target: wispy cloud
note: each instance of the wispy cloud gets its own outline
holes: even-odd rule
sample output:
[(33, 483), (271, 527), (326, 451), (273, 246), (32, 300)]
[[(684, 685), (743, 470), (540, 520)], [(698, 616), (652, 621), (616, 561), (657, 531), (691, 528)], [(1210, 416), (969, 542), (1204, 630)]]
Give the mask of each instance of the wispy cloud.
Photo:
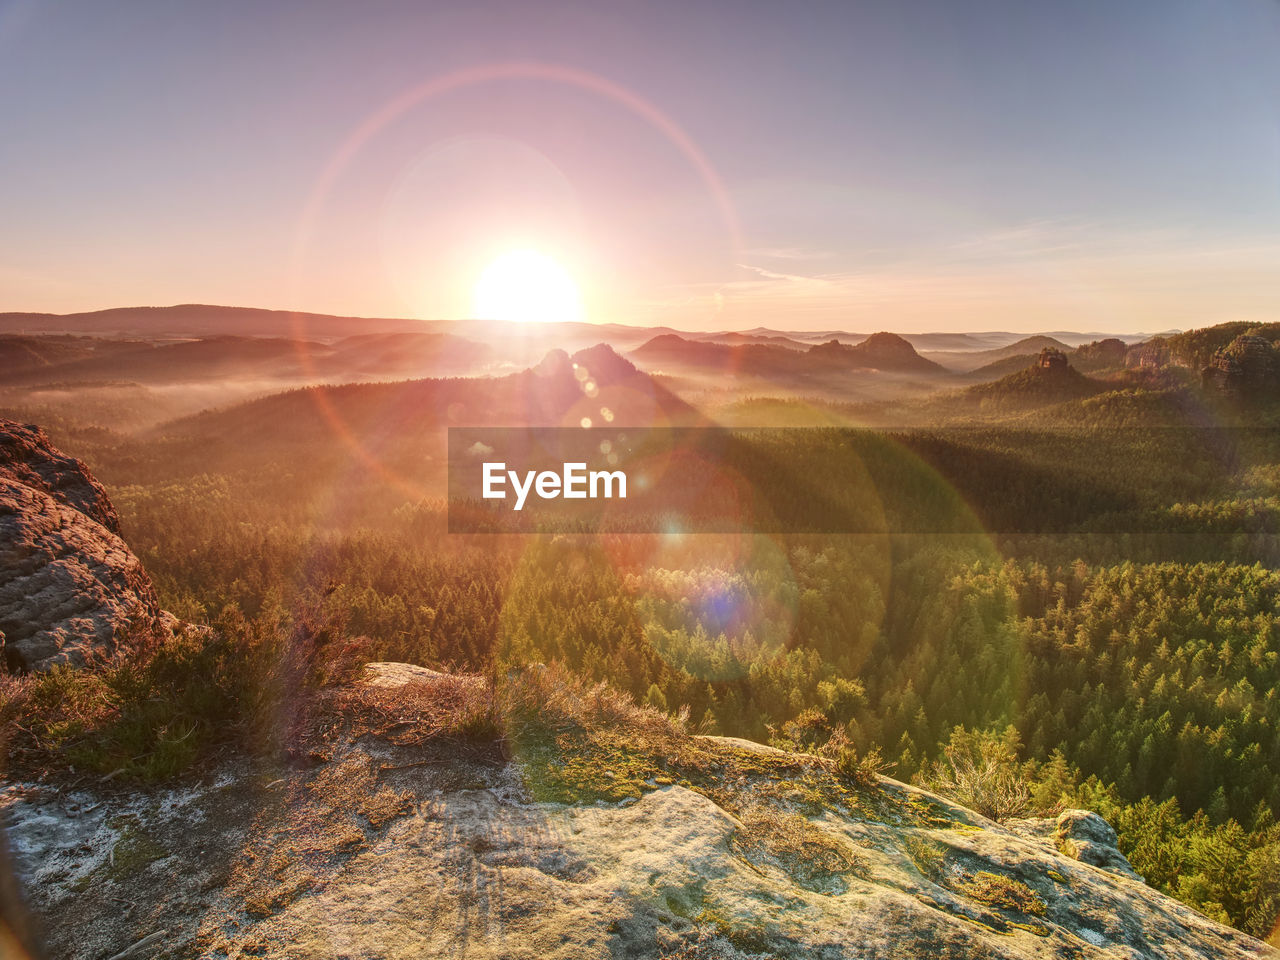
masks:
[(1251, 238), (1205, 238), (1175, 231), (1117, 231), (1092, 222), (1038, 221), (941, 245), (933, 251), (873, 265), (844, 264), (845, 269), (814, 275), (772, 270), (753, 263), (737, 263), (742, 275), (723, 282), (686, 285), (649, 304), (663, 322), (810, 329), (897, 330), (999, 329), (1022, 330), (1080, 329), (1122, 332), (1200, 326), (1233, 319), (1280, 319), (1280, 235)]
[(757, 277), (769, 281), (779, 281), (803, 284), (823, 284), (827, 282), (824, 278), (803, 276), (797, 274), (778, 272), (749, 264), (739, 263), (736, 266), (753, 274)]

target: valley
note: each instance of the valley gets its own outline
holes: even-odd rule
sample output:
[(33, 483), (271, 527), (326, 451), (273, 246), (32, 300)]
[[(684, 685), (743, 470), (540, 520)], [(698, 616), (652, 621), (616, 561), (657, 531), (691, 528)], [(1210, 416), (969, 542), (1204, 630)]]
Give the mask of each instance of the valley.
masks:
[[(212, 706), (190, 699), (180, 664), (195, 654), (159, 649), (137, 662), (141, 680), (49, 672), (6, 680), (15, 772), (80, 773), (146, 784), (199, 773), (228, 755), (274, 758), (285, 745), (253, 718), (262, 705), (308, 713), (341, 662), (394, 661), (490, 677), (514, 676), (531, 664), (549, 664), (701, 735), (737, 737), (821, 757), (874, 757), (874, 767), (1000, 818), (1094, 809), (1116, 826), (1121, 850), (1149, 885), (1263, 940), (1280, 912), (1279, 768), (1280, 468), (1277, 325), (1256, 329), (1214, 328), (1129, 344), (1068, 347), (1057, 337), (1011, 373), (989, 351), (1011, 350), (1010, 366), (1041, 338), (930, 361), (903, 339), (881, 333), (849, 346), (834, 337), (808, 346), (702, 341), (651, 331), (542, 354), (532, 366), (486, 376), (485, 365), (518, 363), (483, 337), (456, 374), (430, 366), (441, 350), (462, 350), (454, 334), (350, 334), (324, 345), (194, 335), (175, 346), (60, 333), (1, 337), (0, 417), (35, 423), (102, 481), (120, 515), (121, 535), (149, 572), (163, 610), (220, 638)], [(752, 527), (710, 534), (448, 534), (445, 477), (449, 426), (570, 427), (612, 436), (633, 428), (719, 426), (746, 431), (714, 489), (789, 517), (791, 533)], [(316, 662), (283, 688), (268, 654), (303, 642)], [(149, 684), (167, 684), (170, 716), (144, 707)], [(1007, 796), (972, 782), (973, 771), (1024, 786)], [(824, 525), (832, 510), (855, 511), (859, 533)], [(108, 684), (110, 710), (89, 709), (96, 683)]]

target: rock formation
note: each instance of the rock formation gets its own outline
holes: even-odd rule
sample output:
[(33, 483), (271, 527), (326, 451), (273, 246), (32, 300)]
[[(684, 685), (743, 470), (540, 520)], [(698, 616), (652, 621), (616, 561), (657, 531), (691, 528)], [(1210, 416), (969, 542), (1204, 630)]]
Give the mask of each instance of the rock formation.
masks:
[(1142, 880), (1119, 849), (1116, 831), (1100, 816), (1090, 810), (1064, 810), (1058, 817), (1016, 820), (1005, 824), (1008, 828), (1021, 835), (1049, 845), (1064, 855), (1125, 877)]
[(138, 560), (119, 537), (119, 520), (102, 486), (91, 476), (83, 463), (56, 452), (41, 429), (0, 419), (0, 646), (9, 669), (42, 670), (59, 663), (81, 664), (94, 654), (111, 652), (125, 636), (159, 630), (161, 614), (151, 582)]
[(21, 874), (55, 960), (176, 956), (232, 958), (465, 957), (537, 960), (843, 960), (1057, 958), (1146, 960), (1276, 960), (1280, 953), (1151, 889), (1129, 869), (1106, 822), (1086, 811), (1001, 826), (927, 791), (886, 779), (855, 785), (834, 778), (823, 761), (739, 740), (676, 734), (646, 754), (663, 735), (651, 715), (640, 741), (629, 741), (626, 711), (599, 729), (600, 737), (559, 754), (548, 741), (512, 738), (505, 751), (414, 738), (411, 704), (470, 699), (484, 680), (383, 663), (343, 696), (368, 696), (388, 709), (385, 728), (333, 743), (302, 769), (259, 771), (233, 763), (182, 789), (126, 794), (18, 783), (1, 799)]
[(1046, 347), (1040, 351), (1036, 364), (1038, 368), (1051, 370), (1064, 369), (1068, 368), (1068, 361), (1066, 356), (1061, 350), (1050, 347)]
[(1217, 351), (1202, 372), (1202, 382), (1206, 387), (1240, 399), (1245, 399), (1280, 393), (1280, 352), (1269, 340), (1253, 335), (1241, 335), (1223, 348)]
[(977, 384), (967, 389), (968, 395), (981, 400), (1015, 404), (1024, 403), (1054, 403), (1090, 396), (1104, 391), (1107, 387), (1103, 382), (1086, 377), (1073, 367), (1065, 354), (1054, 348), (1045, 348), (1031, 365), (988, 383)]
[(45, 434), (39, 427), (0, 419), (0, 478), (29, 487), (49, 495), (103, 525), (112, 533), (119, 533), (119, 519), (102, 485), (92, 477), (81, 461), (65, 456), (54, 450)]

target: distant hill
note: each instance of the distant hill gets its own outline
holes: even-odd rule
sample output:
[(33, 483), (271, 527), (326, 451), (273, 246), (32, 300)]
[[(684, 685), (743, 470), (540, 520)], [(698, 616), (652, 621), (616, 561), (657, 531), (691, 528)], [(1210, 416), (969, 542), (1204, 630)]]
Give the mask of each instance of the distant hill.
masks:
[(1165, 337), (1155, 338), (1140, 346), (1146, 350), (1144, 355), (1157, 357), (1162, 353), (1166, 355), (1168, 361), (1200, 370), (1208, 365), (1216, 353), (1226, 348), (1238, 337), (1248, 335), (1255, 336), (1272, 343), (1280, 342), (1280, 323), (1268, 323), (1230, 322), (1184, 332)]
[(969, 387), (965, 393), (974, 399), (1019, 402), (1049, 403), (1081, 398), (1103, 392), (1108, 389), (1106, 385), (1085, 376), (1071, 366), (1063, 352), (1046, 348), (1031, 365), (992, 382)]
[[(59, 333), (152, 338), (205, 337), (220, 335), (328, 340), (363, 334), (412, 332), (449, 334), (486, 343), (527, 343), (545, 351), (549, 343), (577, 349), (602, 341), (620, 349), (632, 349), (661, 334), (678, 334), (686, 338), (737, 345), (750, 343), (802, 349), (834, 339), (850, 345), (868, 340), (867, 333), (834, 329), (797, 331), (758, 327), (742, 331), (686, 332), (671, 327), (610, 323), (576, 322), (521, 324), (471, 319), (439, 320), (331, 315), (311, 312), (204, 304), (181, 304), (169, 306), (133, 306), (67, 314), (32, 312), (0, 312), (0, 334), (38, 334)], [(901, 335), (920, 352), (971, 353), (1005, 348), (1027, 338), (1022, 334), (1003, 331), (978, 332), (935, 332)], [(1062, 344), (1078, 345), (1107, 335), (1057, 332), (1048, 335)], [(1127, 343), (1141, 338), (1125, 335)]]
[(52, 336), (0, 335), (0, 376), (5, 376), (6, 382), (29, 371), (55, 369), (93, 356), (106, 357), (120, 352), (137, 349), (140, 344), (134, 341), (115, 341), (92, 337), (64, 335)]
[(631, 356), (652, 367), (739, 376), (751, 376), (774, 380), (782, 378), (793, 380), (867, 371), (934, 376), (946, 374), (942, 367), (920, 356), (907, 340), (891, 333), (876, 333), (856, 345), (846, 344), (834, 339), (801, 351), (776, 345), (754, 344), (733, 345), (694, 340), (671, 334), (656, 337), (632, 352)]
[(161, 430), (168, 436), (254, 443), (269, 435), (285, 445), (308, 444), (348, 431), (372, 446), (399, 447), (402, 443), (432, 438), (449, 425), (524, 426), (566, 426), (599, 425), (630, 426), (691, 425), (704, 422), (699, 412), (602, 343), (572, 355), (560, 350), (550, 352), (537, 366), (503, 377), (431, 379), (309, 387), (277, 394), (170, 423)]
[(942, 366), (921, 356), (907, 339), (892, 333), (878, 332), (856, 345), (846, 345), (834, 340), (812, 347), (806, 356), (849, 366), (854, 369), (871, 369), (899, 373), (915, 373), (929, 375), (937, 375), (946, 372)]
[(372, 377), (407, 376), (411, 377), (456, 375), (470, 372), (474, 368), (495, 359), (495, 351), (491, 345), (453, 334), (411, 332), (363, 334), (345, 338), (333, 344), (328, 356), (318, 356), (314, 362), (315, 370), (326, 377), (367, 376)]
[(661, 333), (675, 333), (671, 328), (576, 322), (527, 324), (471, 319), (425, 321), (421, 319), (338, 316), (314, 313), (199, 304), (119, 308), (70, 314), (0, 312), (0, 334), (72, 334), (150, 339), (201, 338), (224, 336), (330, 341), (359, 335), (414, 334), (449, 335), (502, 347), (509, 359), (525, 358), (529, 363), (555, 345), (577, 349), (602, 341), (627, 350)]
[(1065, 352), (1070, 352), (1072, 348), (1056, 338), (1044, 335), (1036, 335), (1023, 338), (1005, 346), (992, 349), (965, 351), (931, 351), (926, 354), (928, 358), (951, 370), (962, 372), (970, 372), (1012, 357), (1034, 355), (1044, 348), (1052, 348)]
[(975, 369), (962, 374), (964, 380), (977, 383), (987, 383), (1024, 370), (1035, 363), (1038, 354), (1031, 353), (1014, 355), (993, 361)]
[(85, 383), (109, 380), (125, 380), (141, 384), (172, 384), (257, 378), (281, 381), (358, 380), (465, 374), (493, 357), (490, 347), (443, 333), (384, 333), (359, 335), (332, 342), (222, 335), (176, 341), (136, 340), (57, 336), (0, 336), (0, 373), (4, 373), (6, 386)]
[(98, 335), (173, 336), (202, 336), (225, 335), (252, 337), (287, 337), (318, 338), (339, 337), (364, 332), (408, 332), (425, 330), (425, 323), (421, 320), (333, 316), (313, 313), (198, 304), (185, 304), (165, 307), (129, 307), (62, 315), (42, 313), (0, 313), (0, 332), (19, 333), (85, 333)]
[(1016, 338), (1016, 334), (991, 333), (987, 334), (969, 333), (936, 333), (904, 334), (904, 338), (920, 351), (966, 351), (987, 349), (1006, 343), (1011, 339)]
[(767, 377), (800, 374), (803, 370), (805, 352), (778, 346), (754, 343), (734, 344), (690, 339), (676, 334), (663, 334), (652, 339), (631, 352), (630, 356), (650, 367), (672, 368), (730, 375), (744, 374)]
[(747, 344), (782, 347), (794, 350), (803, 350), (808, 349), (810, 345), (788, 337), (777, 335), (770, 335), (748, 334), (733, 332), (721, 332), (723, 333), (688, 335), (689, 339), (705, 342), (723, 343), (729, 345), (743, 345)]

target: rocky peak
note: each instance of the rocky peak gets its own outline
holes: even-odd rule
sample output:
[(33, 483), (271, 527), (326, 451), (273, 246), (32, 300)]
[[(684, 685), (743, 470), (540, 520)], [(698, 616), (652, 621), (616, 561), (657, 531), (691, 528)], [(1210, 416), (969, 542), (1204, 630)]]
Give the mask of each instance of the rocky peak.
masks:
[(1005, 827), (1021, 836), (1039, 841), (1063, 855), (1130, 879), (1141, 880), (1119, 848), (1117, 834), (1110, 824), (1096, 812), (1069, 808), (1054, 818), (1019, 819), (1007, 822)]
[(878, 332), (872, 334), (859, 345), (866, 352), (876, 352), (888, 356), (892, 355), (905, 358), (917, 356), (917, 352), (908, 340), (896, 334), (888, 332)]
[(111, 653), (125, 637), (161, 630), (160, 611), (152, 583), (139, 562), (118, 535), (119, 519), (103, 487), (93, 478), (83, 463), (56, 451), (40, 428), (0, 419), (0, 651), (9, 670), (43, 670), (60, 663), (82, 664), (93, 655)]
[(1039, 352), (1036, 365), (1040, 368), (1050, 370), (1064, 370), (1069, 366), (1067, 357), (1061, 350), (1051, 347), (1046, 347)]
[(944, 369), (934, 362), (919, 355), (912, 344), (903, 337), (887, 332), (877, 332), (855, 345), (845, 345), (834, 339), (810, 348), (808, 356), (828, 362), (851, 366), (855, 368), (926, 374), (940, 374)]
[(848, 351), (851, 348), (837, 339), (833, 338), (814, 346), (809, 349), (810, 354), (837, 354)]
[(587, 371), (589, 377), (601, 385), (613, 384), (637, 374), (637, 369), (631, 362), (620, 356), (607, 344), (601, 343), (574, 353), (572, 358), (577, 367)]

